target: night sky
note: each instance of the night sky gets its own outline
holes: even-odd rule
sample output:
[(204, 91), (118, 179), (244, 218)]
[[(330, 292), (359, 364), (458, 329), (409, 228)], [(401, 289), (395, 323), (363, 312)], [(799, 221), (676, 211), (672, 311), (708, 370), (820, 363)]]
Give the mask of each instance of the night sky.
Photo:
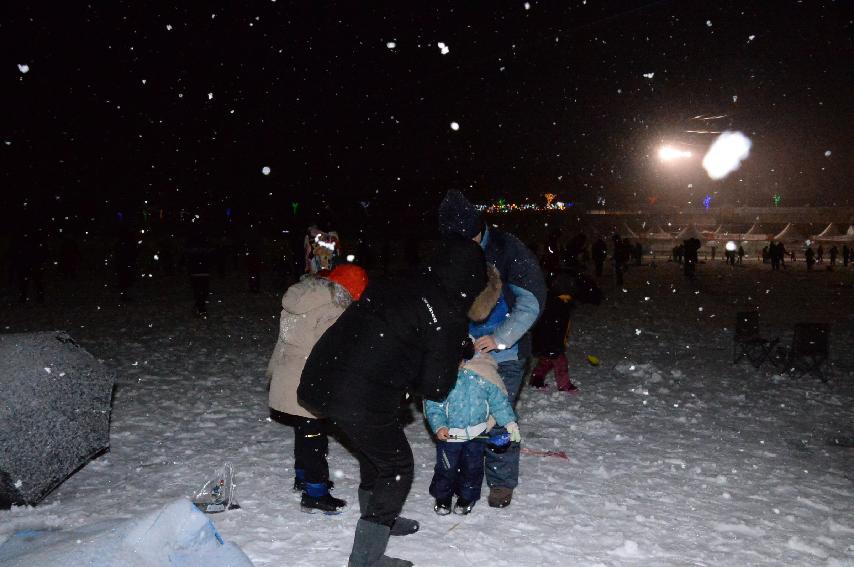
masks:
[[(537, 200), (547, 191), (586, 207), (603, 197), (607, 207), (631, 207), (652, 202), (691, 207), (711, 193), (714, 204), (771, 205), (771, 195), (780, 193), (784, 205), (851, 204), (854, 53), (854, 2), (776, 0), (731, 2), (574, 0), (563, 2), (290, 2), (268, 0), (253, 2), (67, 2), (9, 2), (0, 21), (4, 41), (2, 151), (3, 205), (94, 216), (143, 207), (221, 214), (291, 214), (292, 201), (309, 211), (328, 207), (340, 216), (354, 210), (409, 219), (433, 210), (447, 188), (462, 189), (477, 202)], [(702, 154), (715, 136), (686, 130), (741, 130), (754, 141), (753, 152), (741, 168), (723, 181), (711, 182), (696, 158), (676, 165), (659, 163), (656, 150), (664, 141)]]

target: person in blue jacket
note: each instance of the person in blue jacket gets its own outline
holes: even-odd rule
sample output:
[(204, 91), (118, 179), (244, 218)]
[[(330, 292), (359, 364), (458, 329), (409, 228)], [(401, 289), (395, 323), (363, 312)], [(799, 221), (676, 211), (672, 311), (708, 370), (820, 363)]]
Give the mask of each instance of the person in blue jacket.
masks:
[(506, 389), (497, 371), (497, 364), (489, 354), (472, 353), (474, 357), (461, 365), (455, 386), (443, 402), (424, 400), (424, 414), (437, 439), (437, 457), (429, 492), (435, 499), (434, 511), (441, 516), (451, 513), (452, 496), (457, 495), (457, 500), (453, 507), (454, 514), (469, 514), (480, 497), (484, 474), (484, 457), (487, 435), (496, 423), (508, 431), (513, 442), (521, 442), (521, 436), (514, 411), (507, 397)]
[[(487, 434), (496, 424), (507, 429), (512, 440), (518, 443), (521, 439), (514, 411), (507, 396), (507, 390), (498, 372), (498, 365), (489, 353), (476, 353), (473, 342), (469, 342), (469, 349), (460, 365), (455, 386), (443, 401), (424, 400), (424, 415), (437, 438), (436, 463), (429, 492), (436, 499), (434, 509), (439, 516), (451, 513), (451, 502), (454, 495), (458, 497), (452, 511), (458, 514), (469, 514), (480, 497), (484, 474), (484, 458)], [(479, 329), (494, 329), (507, 314), (506, 304), (501, 297), (502, 285), (498, 271), (490, 266), (487, 287), (475, 300), (468, 314), (471, 321), (482, 321), (474, 326)], [(504, 305), (503, 309), (495, 309), (496, 304)]]
[[(444, 235), (458, 234), (479, 243), (485, 254), (487, 263), (494, 265), (498, 270), (503, 284), (503, 296), (508, 312), (494, 328), (482, 334), (469, 333), (476, 338), (475, 349), (481, 353), (490, 353), (498, 365), (498, 372), (504, 382), (511, 404), (515, 406), (521, 387), (528, 359), (531, 355), (531, 341), (529, 332), (541, 313), (546, 299), (546, 287), (543, 275), (536, 257), (516, 236), (485, 224), (479, 211), (458, 191), (451, 190), (447, 192), (438, 209), (439, 231)], [(520, 446), (514, 443), (503, 453), (488, 449), (486, 453), (486, 479), (490, 489), (488, 502), (491, 507), (503, 508), (509, 505), (518, 482)], [(496, 433), (503, 433), (503, 428), (496, 428)]]

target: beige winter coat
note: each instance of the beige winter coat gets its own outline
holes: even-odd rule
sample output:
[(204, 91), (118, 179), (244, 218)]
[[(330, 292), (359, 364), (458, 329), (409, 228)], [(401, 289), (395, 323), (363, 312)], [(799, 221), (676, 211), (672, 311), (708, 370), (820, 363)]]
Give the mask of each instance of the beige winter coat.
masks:
[(289, 287), (282, 299), (279, 337), (269, 362), (266, 375), (270, 380), (269, 405), (272, 409), (293, 415), (311, 418), (315, 417), (297, 402), (297, 389), (305, 363), (314, 345), (324, 332), (332, 325), (351, 302), (351, 297), (343, 287), (332, 281), (312, 276), (306, 276), (299, 282)]

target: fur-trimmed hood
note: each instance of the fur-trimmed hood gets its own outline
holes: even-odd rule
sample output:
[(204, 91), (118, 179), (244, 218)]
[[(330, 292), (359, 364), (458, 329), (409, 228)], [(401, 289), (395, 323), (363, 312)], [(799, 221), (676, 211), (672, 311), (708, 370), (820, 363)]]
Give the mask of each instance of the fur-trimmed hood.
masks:
[(462, 367), (476, 373), (493, 384), (507, 396), (507, 391), (506, 387), (498, 372), (498, 364), (491, 355), (478, 353), (472, 359), (465, 361)]
[(480, 322), (486, 319), (496, 304), (502, 292), (502, 288), (503, 284), (499, 273), (494, 265), (488, 263), (487, 270), (488, 279), (486, 288), (478, 295), (468, 312), (468, 316), (470, 320), (476, 323)]
[(297, 315), (306, 313), (330, 301), (342, 308), (346, 308), (352, 302), (352, 298), (346, 289), (338, 283), (310, 274), (303, 277), (298, 284), (292, 286), (287, 290), (282, 299), (282, 307), (287, 311)]

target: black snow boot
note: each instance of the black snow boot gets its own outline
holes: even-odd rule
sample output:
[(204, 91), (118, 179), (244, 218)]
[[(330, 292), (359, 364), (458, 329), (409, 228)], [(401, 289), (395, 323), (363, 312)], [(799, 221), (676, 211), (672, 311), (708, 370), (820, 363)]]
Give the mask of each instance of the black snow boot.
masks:
[[(420, 526), (418, 521), (398, 516), (392, 526), (390, 532), (390, 536), (402, 536), (414, 534), (419, 530)], [(364, 514), (371, 496), (372, 492), (359, 488), (358, 493), (360, 510), (360, 514)]]
[(293, 487), (293, 492), (297, 492), (300, 493), (304, 491), (306, 483), (305, 477), (305, 473), (304, 469), (295, 469), (295, 475)]
[(346, 506), (346, 501), (334, 497), (329, 494), (328, 488), (326, 483), (307, 483), (301, 498), (301, 510), (308, 513), (322, 512), (326, 514), (340, 514)]
[(451, 497), (439, 499), (438, 497), (435, 501), (434, 508), (433, 508), (437, 515), (443, 516), (447, 515), (451, 513)]
[(475, 501), (471, 501), (461, 497), (457, 499), (457, 500), (452, 511), (456, 514), (462, 515), (466, 515), (470, 513), (475, 505)]
[(384, 554), (390, 534), (390, 527), (383, 525), (377, 524), (360, 519), (357, 524), (353, 546), (347, 567), (413, 567), (413, 562), (389, 557)]

